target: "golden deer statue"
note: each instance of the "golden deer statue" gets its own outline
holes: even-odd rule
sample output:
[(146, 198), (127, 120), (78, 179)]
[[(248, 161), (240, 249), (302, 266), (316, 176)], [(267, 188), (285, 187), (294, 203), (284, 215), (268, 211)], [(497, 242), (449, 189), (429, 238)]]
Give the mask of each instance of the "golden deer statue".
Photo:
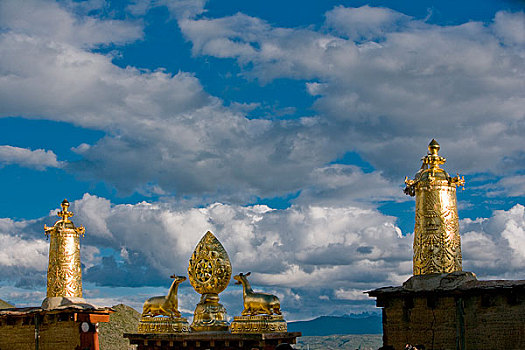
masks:
[(233, 277), (237, 282), (234, 284), (242, 284), (243, 288), (243, 297), (244, 309), (241, 314), (244, 316), (250, 315), (252, 316), (260, 314), (266, 314), (270, 315), (274, 314), (281, 315), (279, 298), (273, 295), (265, 293), (255, 293), (251, 287), (247, 279), (251, 272), (246, 273), (246, 274), (241, 273)]
[(167, 296), (158, 296), (152, 297), (145, 301), (143, 308), (142, 317), (152, 317), (160, 315), (173, 317), (173, 318), (182, 316), (178, 310), (178, 301), (177, 292), (179, 284), (186, 280), (186, 276), (179, 276), (173, 275), (169, 277), (174, 279), (170, 288)]

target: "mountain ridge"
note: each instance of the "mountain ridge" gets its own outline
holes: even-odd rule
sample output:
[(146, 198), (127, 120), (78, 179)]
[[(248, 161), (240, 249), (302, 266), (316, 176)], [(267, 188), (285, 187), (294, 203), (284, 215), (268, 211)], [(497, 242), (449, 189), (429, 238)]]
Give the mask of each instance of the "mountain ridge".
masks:
[(15, 306), (1, 299), (0, 300), (0, 309), (4, 309), (11, 308), (15, 307)]
[(288, 322), (288, 331), (293, 332), (302, 332), (302, 336), (326, 336), (340, 334), (382, 334), (382, 320), (380, 316), (372, 315), (361, 317), (335, 316), (321, 316), (308, 321), (302, 321)]

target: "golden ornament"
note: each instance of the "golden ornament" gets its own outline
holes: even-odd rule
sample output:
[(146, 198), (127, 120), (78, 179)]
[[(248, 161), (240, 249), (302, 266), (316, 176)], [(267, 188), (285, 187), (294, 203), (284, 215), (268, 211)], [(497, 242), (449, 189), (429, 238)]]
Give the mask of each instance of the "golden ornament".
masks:
[(423, 164), (413, 180), (405, 178), (406, 187), (404, 191), (407, 195), (416, 196), (416, 210), (414, 236), (414, 242), (413, 271), (414, 275), (422, 275), (436, 273), (448, 273), (456, 271), (462, 271), (462, 260), (456, 197), (456, 186), (464, 186), (464, 178), (458, 176), (450, 177), (439, 165), (444, 164), (446, 159), (438, 155), (440, 147), (436, 140), (432, 140), (428, 146), (429, 152), (422, 160)]

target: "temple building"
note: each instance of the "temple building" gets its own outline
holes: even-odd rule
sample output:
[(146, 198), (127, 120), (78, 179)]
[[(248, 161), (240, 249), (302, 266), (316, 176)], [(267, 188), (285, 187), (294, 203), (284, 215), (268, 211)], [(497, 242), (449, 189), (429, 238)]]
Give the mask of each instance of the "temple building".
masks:
[(383, 336), (383, 344), (384, 348), (405, 349), (406, 344), (423, 345), (425, 349), (456, 349), (460, 350), (525, 349), (525, 280), (503, 280), (479, 281), (473, 272), (462, 271), (462, 259), (456, 199), (456, 187), (464, 185), (464, 178), (451, 177), (439, 166), (445, 163), (445, 159), (437, 154), (441, 146), (433, 139), (428, 146), (428, 153), (422, 160), (422, 166), (413, 179), (405, 179), (405, 193), (416, 197), (415, 221), (413, 254), (413, 276), (400, 286), (379, 288), (368, 292), (369, 296), (375, 297), (377, 306), (382, 308)]
[(50, 239), (49, 260), (47, 279), (47, 295), (40, 307), (13, 308), (0, 310), (0, 349), (35, 350), (99, 350), (98, 331), (98, 322), (108, 322), (111, 309), (104, 307), (98, 307), (87, 302), (82, 297), (82, 289), (80, 247), (80, 236), (84, 235), (85, 230), (82, 226), (76, 227), (70, 219), (73, 213), (68, 211), (69, 202), (65, 200), (61, 203), (62, 209), (57, 215), (61, 218), (51, 227), (44, 226), (45, 234)]

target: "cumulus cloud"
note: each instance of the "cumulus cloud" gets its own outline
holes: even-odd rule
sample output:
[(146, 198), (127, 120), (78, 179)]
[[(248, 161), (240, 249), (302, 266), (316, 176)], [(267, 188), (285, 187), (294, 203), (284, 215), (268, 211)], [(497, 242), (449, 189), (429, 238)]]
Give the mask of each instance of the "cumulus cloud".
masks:
[(1, 279), (11, 281), (15, 286), (25, 288), (33, 288), (39, 285), (45, 284), (45, 271), (47, 270), (48, 254), (48, 242), (42, 239), (36, 239), (32, 237), (24, 237), (23, 233), (33, 221), (24, 221), (18, 222), (8, 219), (0, 219), (0, 273)]
[(516, 175), (512, 176), (504, 177), (495, 183), (493, 182), (486, 184), (480, 186), (481, 189), (487, 192), (487, 196), (491, 197), (502, 196), (517, 197), (521, 197), (525, 196), (525, 175)]
[(366, 5), (358, 8), (346, 8), (342, 6), (335, 7), (333, 10), (326, 13), (326, 25), (338, 33), (356, 41), (379, 38), (383, 37), (385, 33), (397, 30), (403, 22), (409, 22), (409, 17), (393, 10), (386, 8), (371, 7)]
[(6, 145), (2, 145), (0, 148), (0, 164), (15, 164), (26, 167), (34, 168), (39, 170), (43, 170), (48, 167), (61, 167), (62, 163), (58, 161), (56, 156), (53, 151), (40, 149), (34, 150)]
[[(168, 276), (174, 273), (185, 274), (193, 250), (206, 231), (211, 230), (224, 245), (231, 259), (234, 273), (252, 271), (252, 283), (262, 290), (278, 294), (288, 306), (288, 312), (300, 318), (301, 303), (317, 300), (319, 292), (332, 298), (323, 301), (325, 314), (331, 302), (348, 303), (350, 290), (367, 290), (379, 285), (402, 283), (410, 273), (411, 236), (402, 236), (395, 224), (395, 218), (383, 215), (374, 209), (361, 209), (357, 207), (332, 207), (311, 205), (297, 206), (278, 211), (262, 204), (247, 207), (217, 203), (200, 208), (189, 208), (167, 203), (140, 203), (133, 205), (116, 205), (103, 198), (87, 194), (81, 199), (73, 203), (76, 221), (86, 226), (85, 244), (108, 248), (117, 254), (106, 256), (86, 270), (84, 276), (86, 281), (102, 286), (163, 286), (169, 284)], [(223, 296), (225, 302), (238, 309), (240, 296), (232, 289), (230, 294)], [(361, 306), (372, 308), (373, 303), (360, 297), (354, 299), (356, 311)], [(194, 292), (188, 287), (180, 293), (190, 295)], [(348, 307), (345, 312), (355, 309)]]
[(359, 207), (368, 206), (379, 201), (402, 201), (407, 200), (400, 188), (395, 186), (379, 172), (375, 172), (365, 173), (360, 167), (352, 165), (332, 164), (327, 166), (314, 169), (310, 175), (310, 180), (294, 203), (325, 205), (343, 205), (351, 203), (359, 203)]
[[(337, 7), (326, 14), (326, 26), (321, 30), (276, 28), (260, 19), (240, 14), (231, 17), (214, 19), (196, 19), (190, 15), (177, 17), (183, 33), (192, 41), (194, 54), (236, 58), (245, 69), (243, 74), (269, 80), (278, 78), (309, 79), (308, 92), (318, 97), (315, 106), (319, 112), (317, 116), (292, 120), (247, 119), (245, 110), (223, 104), (221, 100), (205, 92), (199, 80), (190, 73), (171, 74), (163, 70), (152, 71), (116, 67), (109, 56), (88, 51), (57, 35), (32, 31), (14, 21), (1, 36), (0, 81), (1, 115), (58, 120), (105, 131), (107, 135), (94, 144), (82, 144), (75, 148), (82, 160), (66, 164), (66, 170), (90, 179), (104, 179), (126, 194), (136, 191), (146, 194), (206, 197), (208, 202), (219, 201), (245, 203), (256, 197), (271, 197), (301, 191), (301, 198), (325, 197), (324, 202), (337, 201), (333, 195), (345, 191), (352, 202), (366, 199), (364, 188), (381, 188), (367, 201), (399, 199), (396, 186), (389, 182), (417, 169), (417, 162), (430, 138), (438, 137), (452, 169), (472, 172), (482, 170), (513, 171), (521, 161), (520, 131), (523, 117), (523, 97), (520, 93), (522, 69), (519, 47), (502, 44), (494, 29), (501, 19), (495, 18), (494, 27), (476, 23), (445, 27), (426, 24), (391, 10), (366, 6), (358, 9)], [(330, 162), (349, 151), (357, 151), (379, 171), (370, 176), (356, 168), (332, 166)], [(79, 20), (63, 8), (49, 5), (53, 9)], [(81, 32), (80, 25), (70, 25), (66, 31)], [(363, 16), (375, 19), (364, 27)]]
[(495, 32), (506, 44), (515, 45), (521, 45), (525, 44), (525, 13), (524, 11), (516, 13), (498, 12), (495, 17), (493, 27)]
[(187, 19), (179, 21), (182, 31), (192, 43), (194, 54), (236, 59), (243, 69), (243, 75), (265, 82), (279, 78), (306, 79), (309, 93), (318, 97), (314, 105), (325, 122), (324, 132), (336, 140), (351, 140), (346, 147), (357, 150), (377, 168), (392, 176), (399, 177), (415, 166), (413, 161), (426, 151), (421, 147), (434, 137), (440, 141), (452, 167), (467, 172), (491, 171), (498, 173), (516, 171), (522, 163), (522, 140), (525, 98), (522, 81), (525, 75), (524, 50), (520, 28), (523, 24), (523, 13), (498, 12), (492, 23), (471, 22), (452, 26), (432, 25), (388, 9), (365, 6), (358, 8), (337, 7), (327, 13), (325, 27), (321, 30), (274, 27), (261, 19), (240, 14), (222, 18)]
[(487, 278), (499, 278), (520, 279), (525, 265), (525, 254), (522, 247), (525, 242), (525, 209), (523, 205), (518, 204), (508, 210), (495, 210), (491, 218), (479, 218), (475, 220), (465, 219), (461, 221), (463, 260), (464, 258), (464, 269), (475, 272), (479, 276)]
[[(214, 231), (227, 248), (233, 263), (241, 269), (272, 275), (260, 278), (270, 284), (295, 284), (294, 279), (304, 284), (320, 286), (318, 275), (322, 274), (322, 269), (332, 270), (334, 265), (345, 266), (362, 264), (362, 269), (378, 264), (376, 272), (383, 279), (387, 270), (393, 271), (408, 254), (409, 246), (395, 224), (395, 219), (381, 214), (375, 210), (350, 207), (295, 206), (285, 210), (276, 210), (260, 205), (246, 207), (216, 203), (203, 208), (177, 209), (166, 203), (140, 203), (136, 205), (113, 205), (101, 198), (86, 194), (82, 199), (74, 203), (78, 222), (84, 222), (91, 238), (86, 238), (89, 244), (96, 240), (98, 245), (108, 246), (119, 252), (125, 250), (125, 258), (130, 265), (136, 258), (163, 275), (173, 274), (176, 269), (185, 268), (193, 250), (200, 239), (207, 230)], [(356, 265), (354, 272), (335, 271), (332, 273), (351, 276), (359, 273)], [(113, 258), (104, 262), (108, 268), (117, 264)], [(295, 274), (295, 268), (306, 276), (289, 276)], [(385, 260), (394, 265), (387, 269)], [(91, 225), (89, 218), (98, 217)]]
[[(296, 205), (284, 210), (276, 210), (264, 205), (242, 206), (216, 203), (200, 208), (193, 208), (173, 203), (114, 204), (104, 198), (86, 194), (83, 198), (72, 203), (75, 224), (86, 226), (86, 235), (81, 240), (84, 283), (95, 288), (126, 288), (152, 286), (168, 288), (170, 274), (186, 274), (189, 259), (195, 247), (206, 231), (211, 230), (220, 240), (230, 256), (234, 273), (252, 271), (252, 283), (256, 289), (277, 294), (287, 306), (286, 311), (293, 319), (331, 312), (334, 302), (346, 307), (343, 312), (357, 311), (362, 307), (373, 309), (373, 302), (360, 297), (350, 300), (351, 290), (366, 290), (378, 285), (395, 284), (404, 280), (410, 272), (410, 254), (411, 236), (402, 236), (395, 224), (395, 218), (384, 215), (373, 209), (364, 209), (352, 206), (336, 207), (309, 205)], [(52, 225), (54, 210), (49, 217), (28, 221), (0, 220), (0, 239), (5, 250), (0, 252), (0, 273), (4, 279), (19, 287), (45, 289), (48, 242), (34, 237), (41, 237), (43, 224)], [(222, 297), (231, 312), (241, 312), (241, 290), (232, 286)], [(199, 299), (188, 284), (180, 290), (185, 309), (192, 310)], [(320, 294), (328, 296), (304, 315), (302, 304), (317, 300)], [(92, 297), (107, 298), (93, 293)]]
[[(0, 19), (5, 29), (0, 36), (0, 115), (57, 120), (104, 131), (106, 136), (94, 144), (82, 144), (74, 149), (82, 159), (66, 164), (66, 170), (88, 179), (102, 179), (126, 194), (138, 191), (144, 194), (206, 197), (208, 202), (221, 201), (245, 203), (256, 197), (271, 197), (301, 191), (302, 198), (327, 197), (345, 190), (351, 201), (363, 200), (364, 189), (376, 186), (382, 190), (368, 200), (400, 199), (393, 193), (398, 189), (388, 181), (401, 178), (417, 169), (417, 160), (425, 151), (425, 144), (434, 136), (440, 141), (450, 169), (466, 172), (488, 171), (510, 174), (523, 164), (522, 132), (524, 115), (523, 78), (523, 45), (511, 34), (523, 17), (523, 13), (499, 12), (491, 24), (471, 22), (455, 26), (432, 25), (389, 9), (366, 6), (358, 8), (337, 7), (326, 13), (325, 25), (319, 30), (275, 27), (261, 19), (241, 14), (223, 18), (209, 19), (202, 16), (205, 2), (137, 2), (127, 10), (142, 14), (154, 6), (171, 6), (184, 15), (175, 16), (184, 35), (193, 43), (193, 54), (233, 58), (242, 66), (244, 75), (266, 81), (280, 78), (307, 79), (307, 91), (316, 97), (317, 116), (292, 120), (274, 120), (247, 118), (246, 111), (236, 105), (225, 106), (220, 99), (207, 93), (194, 75), (186, 72), (169, 73), (161, 69), (154, 71), (114, 66), (111, 56), (86, 50), (92, 44), (135, 40), (140, 35), (132, 30), (107, 30), (109, 21), (123, 28), (140, 28), (134, 23), (78, 15), (69, 7), (50, 2), (3, 3), (6, 15)], [(331, 166), (332, 161), (349, 151), (358, 152), (377, 169), (377, 173), (364, 175), (359, 169)], [(64, 17), (64, 28), (33, 25), (32, 14), (41, 11)], [(89, 30), (101, 30), (109, 36), (100, 39)], [(367, 186), (354, 186), (365, 181)]]
[[(104, 179), (125, 193), (135, 192), (186, 195), (206, 195), (213, 198), (234, 201), (246, 201), (255, 196), (275, 196), (298, 190), (310, 179), (311, 169), (321, 167), (344, 151), (323, 132), (322, 122), (314, 117), (288, 121), (275, 121), (247, 118), (242, 108), (224, 106), (221, 100), (206, 93), (198, 79), (189, 73), (181, 72), (173, 74), (161, 70), (145, 71), (130, 67), (121, 68), (113, 64), (110, 56), (88, 51), (57, 34), (40, 32), (27, 29), (25, 24), (6, 20), (8, 29), (0, 35), (0, 73), (3, 77), (0, 81), (0, 115), (50, 119), (67, 122), (87, 128), (103, 130), (107, 135), (93, 145), (83, 144), (73, 149), (83, 157), (80, 161), (68, 163), (65, 169), (90, 179)], [(68, 15), (63, 8), (46, 3), (53, 10)], [(82, 30), (73, 25), (64, 31), (74, 33)], [(10, 2), (10, 11), (21, 10)], [(24, 6), (38, 6), (32, 2)]]
[[(78, 222), (82, 222), (87, 228), (86, 243), (93, 244), (93, 239), (100, 239), (98, 246), (108, 247), (120, 254), (121, 260), (110, 255), (86, 271), (86, 280), (99, 285), (168, 285), (166, 276), (175, 273), (185, 273), (193, 249), (207, 229), (213, 231), (225, 247), (231, 259), (234, 273), (251, 271), (254, 288), (279, 295), (291, 316), (297, 318), (305, 317), (302, 305), (317, 304), (308, 314), (328, 313), (339, 304), (343, 313), (365, 308), (372, 311), (374, 305), (359, 292), (387, 285), (399, 285), (412, 274), (412, 234), (402, 235), (393, 217), (386, 216), (375, 210), (352, 207), (333, 207), (309, 205), (295, 205), (287, 209), (277, 210), (261, 205), (247, 207), (217, 203), (201, 208), (183, 208), (166, 203), (141, 203), (134, 205), (114, 205), (99, 197), (86, 194), (83, 199), (74, 202)], [(521, 248), (525, 242), (525, 208), (519, 204), (510, 209), (495, 211), (491, 217), (474, 220), (464, 219), (461, 223), (464, 270), (475, 272), (480, 279), (519, 278), (525, 262), (525, 256)], [(224, 298), (228, 306), (236, 310), (239, 298), (233, 286)], [(187, 285), (182, 292), (188, 298), (186, 308), (193, 308), (192, 289)], [(93, 227), (87, 219), (101, 212), (105, 226), (98, 223)], [(98, 233), (96, 227), (107, 227), (108, 232)], [(92, 203), (103, 203), (100, 208)]]
[(76, 16), (65, 7), (54, 1), (41, 1), (29, 0), (25, 1), (8, 0), (0, 2), (0, 22), (3, 28), (8, 30), (12, 33), (24, 34), (33, 37), (40, 37), (81, 47), (92, 47), (97, 45), (113, 43), (122, 44), (142, 38), (142, 23), (111, 19), (101, 19), (90, 16)]
[[(244, 206), (216, 203), (200, 208), (192, 208), (172, 203), (113, 204), (107, 199), (87, 194), (83, 198), (72, 203), (75, 224), (86, 226), (86, 235), (81, 241), (84, 282), (94, 291), (90, 295), (95, 298), (110, 298), (110, 292), (98, 293), (97, 289), (145, 287), (168, 288), (170, 274), (186, 274), (189, 259), (196, 245), (206, 231), (211, 230), (223, 244), (229, 255), (235, 273), (252, 271), (251, 280), (255, 289), (276, 294), (281, 298), (287, 314), (293, 319), (332, 313), (336, 304), (340, 314), (373, 309), (373, 301), (362, 296), (361, 292), (383, 286), (402, 284), (412, 273), (412, 234), (401, 234), (394, 218), (382, 214), (376, 210), (349, 206), (295, 205), (286, 209), (276, 210), (264, 205)], [(520, 204), (510, 209), (495, 211), (491, 217), (461, 220), (462, 246), (465, 270), (476, 272), (479, 279), (519, 278), (525, 262), (525, 256), (521, 248), (525, 242), (525, 208)], [(43, 222), (51, 224), (53, 219), (47, 217), (38, 220), (17, 222), (9, 219), (0, 220), (0, 268), (3, 279), (23, 288), (45, 288), (48, 242), (34, 238), (34, 230), (41, 235)], [(222, 297), (230, 312), (240, 312), (240, 289), (232, 285)], [(187, 283), (180, 291), (184, 309), (191, 312), (199, 298)], [(137, 304), (139, 299), (129, 296), (130, 300)], [(315, 306), (304, 311), (304, 304)]]
[(143, 15), (153, 8), (163, 6), (167, 7), (173, 17), (178, 18), (192, 18), (204, 12), (204, 8), (207, 0), (138, 0), (128, 6), (128, 10), (135, 15)]

